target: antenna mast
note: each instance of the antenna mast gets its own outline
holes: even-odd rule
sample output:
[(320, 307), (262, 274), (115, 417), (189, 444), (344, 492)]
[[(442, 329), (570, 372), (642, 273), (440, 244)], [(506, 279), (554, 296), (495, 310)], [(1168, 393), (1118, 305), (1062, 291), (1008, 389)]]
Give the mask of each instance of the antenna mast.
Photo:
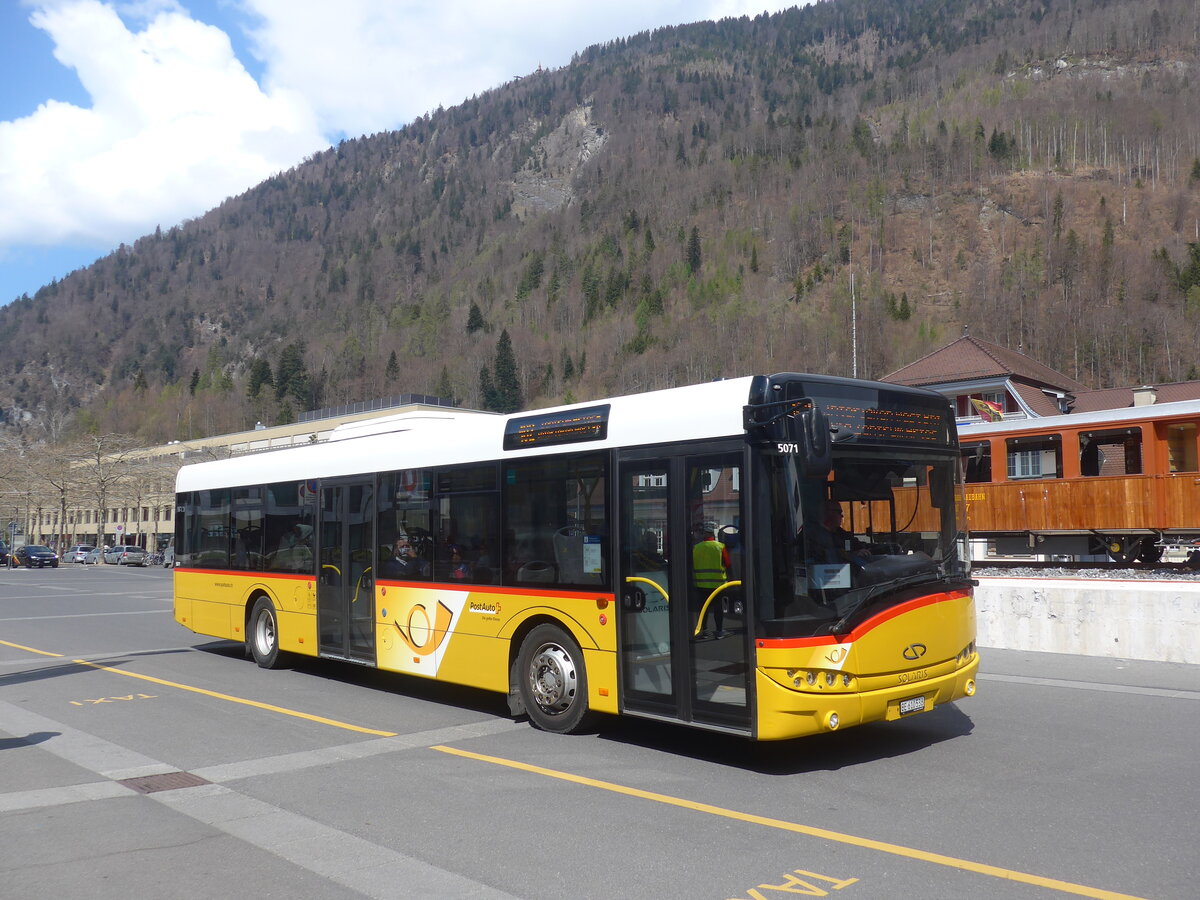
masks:
[(857, 325), (856, 304), (855, 281), (853, 266), (853, 251), (852, 244), (849, 251), (850, 267), (850, 284), (852, 304), (852, 377), (857, 378)]

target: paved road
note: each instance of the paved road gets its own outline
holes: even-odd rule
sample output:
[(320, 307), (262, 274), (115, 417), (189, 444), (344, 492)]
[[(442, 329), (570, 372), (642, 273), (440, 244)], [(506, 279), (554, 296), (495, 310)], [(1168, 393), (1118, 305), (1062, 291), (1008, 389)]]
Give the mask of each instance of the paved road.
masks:
[(340, 665), (306, 662), (285, 671), (260, 671), (233, 645), (196, 636), (176, 625), (170, 614), (170, 571), (66, 567), (56, 570), (0, 571), (0, 894), (4, 898), (391, 897), (565, 898), (644, 897), (774, 900), (797, 896), (868, 898), (1046, 898), (1055, 896), (1177, 898), (1200, 897), (1196, 815), (1200, 786), (1200, 667), (987, 651), (976, 698), (911, 719), (783, 745), (763, 745), (637, 720), (606, 720), (593, 735), (545, 735), (507, 717), (503, 698)]

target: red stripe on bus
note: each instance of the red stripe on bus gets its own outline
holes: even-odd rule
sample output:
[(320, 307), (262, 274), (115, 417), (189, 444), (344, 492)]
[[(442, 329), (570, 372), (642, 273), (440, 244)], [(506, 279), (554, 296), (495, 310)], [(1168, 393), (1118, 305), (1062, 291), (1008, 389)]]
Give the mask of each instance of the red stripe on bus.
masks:
[(570, 596), (615, 602), (615, 593), (601, 591), (589, 591), (576, 588), (567, 588), (559, 590), (551, 588), (528, 588), (516, 586), (499, 586), (488, 584), (476, 584), (456, 582), (400, 581), (379, 579), (376, 584), (386, 587), (411, 588), (422, 588), (432, 590), (451, 590), (466, 593), (483, 593), (507, 596), (561, 597)]
[[(574, 588), (560, 590), (543, 588), (506, 587), (484, 584), (465, 584), (457, 582), (405, 581), (379, 579), (376, 583), (382, 587), (415, 588), (434, 590), (452, 590), (467, 593), (482, 593), (509, 596), (557, 597), (572, 596), (615, 602), (615, 593), (602, 591), (591, 591)], [(173, 571), (182, 573), (263, 579), (282, 579), (308, 581), (316, 581), (315, 575), (280, 572), (267, 572), (179, 567)]]
[(923, 607), (964, 598), (971, 595), (966, 591), (952, 591), (918, 597), (884, 611), (865, 621), (846, 636), (829, 635), (801, 638), (758, 639), (754, 642), (758, 648), (769, 648), (776, 649), (819, 646), (855, 642), (877, 627), (894, 618)]

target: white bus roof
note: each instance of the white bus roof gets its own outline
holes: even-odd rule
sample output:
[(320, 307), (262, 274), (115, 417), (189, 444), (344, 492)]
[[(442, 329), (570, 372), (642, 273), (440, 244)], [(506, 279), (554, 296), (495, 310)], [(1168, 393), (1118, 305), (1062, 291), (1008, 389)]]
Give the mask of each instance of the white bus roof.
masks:
[[(325, 442), (188, 465), (179, 470), (176, 485), (177, 492), (356, 475), (399, 469), (420, 468), (488, 460), (734, 436), (744, 434), (743, 409), (749, 400), (753, 377), (744, 377), (506, 415), (416, 413), (385, 417), (338, 428), (336, 436)], [(502, 446), (508, 420), (596, 407), (609, 404), (606, 438), (570, 444), (505, 451)]]

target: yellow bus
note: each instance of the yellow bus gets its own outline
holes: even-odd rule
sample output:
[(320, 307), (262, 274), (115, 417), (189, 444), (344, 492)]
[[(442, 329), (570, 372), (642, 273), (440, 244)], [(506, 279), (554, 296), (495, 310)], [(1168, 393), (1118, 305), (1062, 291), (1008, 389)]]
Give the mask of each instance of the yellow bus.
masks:
[(973, 596), (966, 552), (959, 454), (953, 416), (944, 398), (928, 391), (833, 377), (786, 373), (738, 378), (506, 416), (449, 411), (405, 414), (341, 427), (324, 443), (186, 466), (178, 473), (173, 610), (179, 623), (197, 633), (242, 642), (259, 665), (272, 669), (299, 655), (324, 658), (507, 693), (511, 712), (552, 733), (579, 731), (598, 713), (643, 716), (772, 741), (919, 714), (974, 693), (977, 665)]

